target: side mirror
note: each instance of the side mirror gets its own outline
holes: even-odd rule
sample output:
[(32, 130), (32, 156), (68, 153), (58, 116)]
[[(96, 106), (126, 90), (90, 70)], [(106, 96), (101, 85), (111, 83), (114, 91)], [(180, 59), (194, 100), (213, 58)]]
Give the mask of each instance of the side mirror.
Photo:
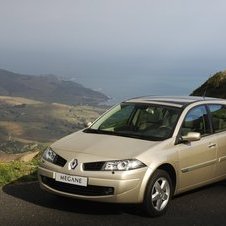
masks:
[(197, 132), (187, 132), (189, 133), (185, 136), (182, 136), (181, 139), (182, 142), (186, 142), (197, 141), (201, 139), (201, 134)]

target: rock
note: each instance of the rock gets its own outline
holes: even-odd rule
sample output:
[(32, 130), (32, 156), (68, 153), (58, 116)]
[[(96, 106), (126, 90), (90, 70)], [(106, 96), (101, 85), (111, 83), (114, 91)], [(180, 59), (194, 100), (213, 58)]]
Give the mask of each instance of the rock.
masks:
[(0, 162), (4, 162), (5, 163), (17, 160), (20, 161), (27, 162), (31, 161), (34, 157), (38, 155), (39, 151), (31, 152), (31, 151), (23, 153), (15, 154), (10, 154), (0, 151)]
[(28, 162), (32, 160), (33, 158), (39, 154), (39, 151), (34, 151), (36, 152), (28, 152), (22, 156), (18, 159), (19, 161)]

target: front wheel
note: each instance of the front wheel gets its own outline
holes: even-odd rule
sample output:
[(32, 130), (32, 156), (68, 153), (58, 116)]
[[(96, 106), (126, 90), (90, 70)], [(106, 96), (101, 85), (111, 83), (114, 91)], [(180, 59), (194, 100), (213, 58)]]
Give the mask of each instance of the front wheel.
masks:
[(147, 214), (152, 217), (154, 217), (162, 215), (165, 213), (171, 199), (172, 195), (173, 188), (172, 187), (172, 181), (169, 175), (166, 171), (158, 169), (154, 173), (151, 178), (147, 186), (143, 203), (143, 205)]

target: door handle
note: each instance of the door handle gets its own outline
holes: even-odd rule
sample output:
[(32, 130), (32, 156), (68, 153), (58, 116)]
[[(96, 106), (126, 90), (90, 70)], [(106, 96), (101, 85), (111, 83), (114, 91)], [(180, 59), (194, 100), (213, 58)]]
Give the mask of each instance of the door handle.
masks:
[(216, 143), (210, 143), (208, 146), (208, 148), (211, 148), (216, 147)]

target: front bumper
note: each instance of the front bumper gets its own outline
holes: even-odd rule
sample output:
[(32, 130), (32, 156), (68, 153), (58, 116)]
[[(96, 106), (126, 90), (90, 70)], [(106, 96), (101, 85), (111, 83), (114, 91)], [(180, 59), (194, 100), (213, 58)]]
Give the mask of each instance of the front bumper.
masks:
[[(38, 169), (38, 176), (41, 188), (49, 192), (64, 196), (81, 199), (105, 202), (126, 203), (139, 203), (143, 201), (143, 197), (146, 183), (144, 180), (148, 168), (146, 167), (140, 169), (123, 172), (115, 172), (114, 174), (111, 172), (88, 172), (88, 171), (76, 176), (86, 176), (88, 179), (88, 183), (87, 187), (80, 186), (63, 183), (55, 180), (55, 173), (59, 170), (55, 169), (51, 169), (40, 166)], [(71, 172), (63, 172), (70, 175)]]

